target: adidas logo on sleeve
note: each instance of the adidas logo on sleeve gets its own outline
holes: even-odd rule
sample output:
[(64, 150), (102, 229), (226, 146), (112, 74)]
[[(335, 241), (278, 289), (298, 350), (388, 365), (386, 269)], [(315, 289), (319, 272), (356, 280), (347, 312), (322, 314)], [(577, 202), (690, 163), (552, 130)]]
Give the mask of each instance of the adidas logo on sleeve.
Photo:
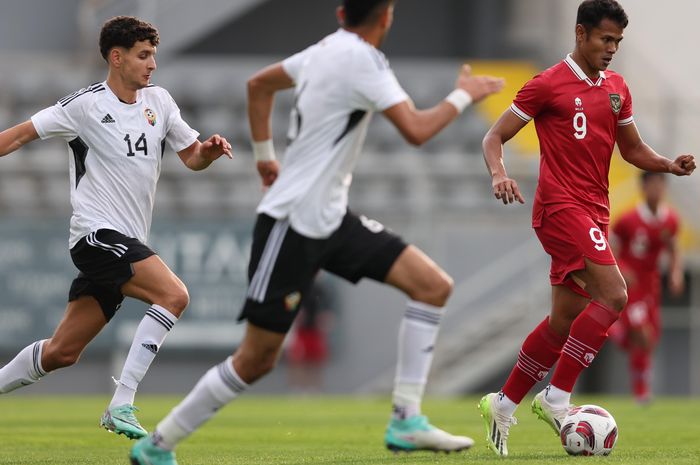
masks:
[(101, 123), (107, 124), (108, 123), (114, 123), (116, 122), (109, 113), (102, 118)]

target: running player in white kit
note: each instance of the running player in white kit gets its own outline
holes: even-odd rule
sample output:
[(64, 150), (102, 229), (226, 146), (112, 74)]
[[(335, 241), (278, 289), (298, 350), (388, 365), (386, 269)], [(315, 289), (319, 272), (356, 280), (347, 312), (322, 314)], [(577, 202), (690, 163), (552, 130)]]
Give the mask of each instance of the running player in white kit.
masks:
[(76, 363), (85, 347), (112, 318), (126, 295), (151, 305), (137, 329), (114, 395), (100, 422), (104, 428), (135, 440), (147, 434), (134, 415), (134, 398), (136, 390), (167, 335), (190, 301), (185, 285), (147, 245), (157, 182), (166, 143), (176, 152), (187, 167), (193, 170), (203, 170), (223, 154), (231, 157), (231, 146), (222, 136), (214, 135), (204, 142), (198, 140), (199, 133), (188, 126), (171, 96), (165, 89), (149, 84), (156, 66), (155, 55), (159, 40), (158, 31), (150, 24), (133, 17), (117, 17), (105, 22), (100, 35), (100, 51), (109, 66), (107, 79), (75, 92), (36, 114), (29, 120), (0, 133), (0, 156), (7, 155), (33, 140), (59, 137), (67, 141), (70, 164), (70, 195), (73, 212), (70, 223), (69, 249), (74, 263), (80, 272), (70, 287), (68, 307), (52, 338), (33, 342), (0, 370), (0, 393), (6, 393), (35, 382), (51, 371)]
[[(248, 82), (248, 110), (258, 169), (264, 184), (270, 187), (259, 206), (249, 269), (249, 289), (240, 319), (247, 319), (246, 335), (234, 355), (207, 372), (187, 397), (160, 423), (152, 435), (139, 441), (130, 451), (133, 465), (176, 465), (173, 448), (215, 413), (274, 367), (285, 336), (298, 312), (299, 304), (318, 269), (324, 269), (354, 283), (365, 277), (402, 289), (409, 299), (399, 333), (399, 359), (393, 398), (393, 415), (385, 434), (385, 446), (392, 450), (460, 451), (473, 446), (472, 438), (452, 435), (431, 425), (420, 407), (443, 309), (452, 289), (452, 279), (418, 248), (408, 244), (380, 223), (347, 210), (347, 197), (353, 169), (359, 156), (372, 112), (382, 112), (409, 142), (420, 146), (456, 118), (471, 101), (478, 101), (501, 89), (504, 81), (490, 77), (470, 75), (468, 66), (462, 69), (453, 92), (447, 98), (428, 110), (416, 110), (396, 79), (383, 53), (378, 50), (392, 23), (394, 7), (392, 0), (344, 0), (338, 14), (342, 28), (301, 52), (256, 73)], [(271, 141), (270, 116), (275, 92), (295, 87), (295, 104), (291, 119), (290, 140), (282, 168), (277, 163)]]

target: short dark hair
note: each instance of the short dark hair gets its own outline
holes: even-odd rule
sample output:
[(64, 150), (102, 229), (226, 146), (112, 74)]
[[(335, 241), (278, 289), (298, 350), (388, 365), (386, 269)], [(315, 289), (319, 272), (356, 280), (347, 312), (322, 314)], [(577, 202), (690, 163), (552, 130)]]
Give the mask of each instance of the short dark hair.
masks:
[(607, 18), (615, 22), (623, 28), (626, 28), (629, 22), (628, 16), (620, 4), (615, 0), (585, 0), (579, 6), (576, 20), (578, 24), (582, 24), (588, 33), (593, 28), (599, 26), (602, 20)]
[(665, 180), (666, 177), (664, 172), (659, 172), (643, 171), (640, 177), (642, 184), (645, 184), (647, 181), (656, 177)]
[(393, 3), (395, 0), (343, 0), (343, 6), (345, 13), (345, 26), (352, 27), (356, 27), (364, 24), (372, 20), (380, 9), (381, 8)]
[(101, 30), (99, 41), (100, 52), (103, 58), (107, 61), (109, 52), (114, 47), (123, 47), (130, 50), (136, 42), (147, 40), (154, 46), (159, 45), (159, 34), (157, 29), (151, 24), (131, 16), (117, 16), (105, 22)]

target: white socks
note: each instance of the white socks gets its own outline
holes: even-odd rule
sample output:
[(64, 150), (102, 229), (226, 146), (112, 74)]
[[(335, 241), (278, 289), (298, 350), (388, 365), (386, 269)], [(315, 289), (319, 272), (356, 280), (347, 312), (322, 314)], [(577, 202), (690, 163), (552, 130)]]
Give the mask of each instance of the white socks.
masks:
[(393, 394), (393, 417), (397, 419), (403, 419), (420, 413), (420, 407), (428, 375), (433, 359), (434, 347), (439, 329), (440, 321), (443, 309), (416, 301), (410, 300), (406, 312), (399, 328), (397, 369)]
[(40, 340), (33, 343), (23, 349), (6, 365), (0, 369), (0, 394), (5, 394), (21, 387), (33, 384), (46, 374), (41, 364), (41, 358), (44, 340)]
[[(570, 403), (570, 398), (571, 394), (550, 384), (544, 390), (546, 402), (552, 405), (563, 405), (568, 406)], [(510, 400), (501, 390), (494, 399), (494, 408), (500, 413), (508, 416), (512, 416), (519, 405)]]
[(174, 449), (177, 444), (188, 436), (209, 419), (222, 407), (230, 402), (245, 390), (248, 386), (233, 369), (233, 359), (230, 355), (225, 361), (207, 371), (184, 400), (173, 409), (157, 426), (153, 436), (154, 443), (160, 447), (169, 450)]
[(551, 384), (549, 384), (545, 389), (545, 400), (551, 405), (560, 406), (564, 406), (568, 407), (570, 405), (570, 401), (571, 393), (563, 390)]
[(509, 417), (513, 415), (518, 405), (509, 398), (501, 391), (496, 394), (496, 396), (494, 399), (494, 406), (500, 413), (505, 415)]
[(138, 385), (145, 375), (168, 333), (177, 321), (177, 317), (163, 307), (154, 304), (148, 310), (137, 328), (119, 380), (116, 380), (117, 388), (109, 406), (110, 408), (126, 404), (133, 404), (134, 398)]

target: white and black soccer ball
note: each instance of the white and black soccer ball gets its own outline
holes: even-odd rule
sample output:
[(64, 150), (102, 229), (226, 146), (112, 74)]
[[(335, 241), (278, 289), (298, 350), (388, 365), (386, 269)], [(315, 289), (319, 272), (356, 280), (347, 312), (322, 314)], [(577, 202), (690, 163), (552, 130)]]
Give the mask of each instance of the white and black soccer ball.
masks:
[(612, 415), (602, 407), (595, 405), (582, 405), (571, 410), (562, 423), (560, 435), (563, 448), (571, 455), (596, 456), (606, 456), (610, 454), (616, 444), (618, 436), (618, 428)]

